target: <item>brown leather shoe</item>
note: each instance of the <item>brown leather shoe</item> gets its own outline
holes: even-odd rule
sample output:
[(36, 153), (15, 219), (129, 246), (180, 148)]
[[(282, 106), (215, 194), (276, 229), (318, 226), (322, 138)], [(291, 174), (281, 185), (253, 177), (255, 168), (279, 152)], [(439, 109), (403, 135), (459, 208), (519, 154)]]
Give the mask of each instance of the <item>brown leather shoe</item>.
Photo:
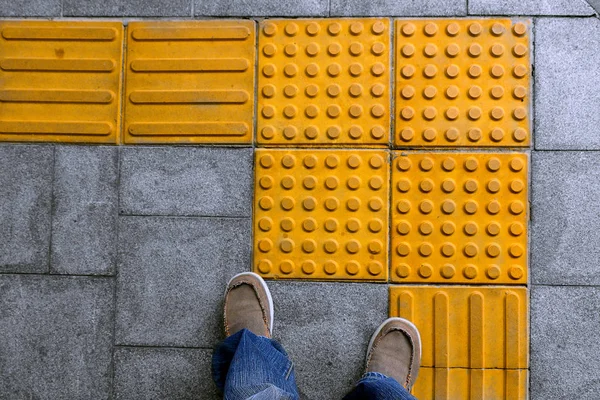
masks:
[(250, 272), (246, 272), (235, 275), (228, 283), (225, 294), (224, 319), (225, 334), (228, 337), (245, 328), (259, 336), (271, 337), (273, 322), (273, 303), (270, 292), (264, 280), (257, 274)]
[(421, 341), (418, 329), (410, 321), (400, 318), (389, 318), (380, 325), (372, 336), (367, 352), (366, 367), (366, 372), (377, 372), (393, 378), (410, 391), (418, 375), (421, 358)]

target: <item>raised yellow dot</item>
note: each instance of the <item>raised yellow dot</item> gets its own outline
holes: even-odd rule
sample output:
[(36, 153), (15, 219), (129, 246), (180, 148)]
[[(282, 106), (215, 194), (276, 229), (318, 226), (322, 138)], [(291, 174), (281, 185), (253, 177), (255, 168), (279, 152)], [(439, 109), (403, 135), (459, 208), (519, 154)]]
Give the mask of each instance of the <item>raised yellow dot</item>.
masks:
[(354, 233), (358, 231), (359, 230), (361, 225), (359, 220), (354, 218), (352, 218), (348, 220), (346, 224), (346, 229), (350, 232)]
[(361, 202), (360, 201), (358, 198), (352, 197), (346, 202), (347, 209), (351, 211), (357, 211), (360, 207)]
[(441, 231), (444, 235), (449, 236), (455, 233), (455, 224), (452, 222), (444, 222), (441, 227)]
[(482, 52), (482, 46), (476, 43), (474, 43), (470, 45), (468, 49), (468, 54), (472, 57), (476, 57), (480, 56)]
[(472, 23), (471, 23), (468, 28), (469, 35), (474, 36), (478, 36), (482, 33), (483, 29), (482, 25), (476, 22)]
[(457, 56), (458, 55), (460, 51), (460, 47), (456, 44), (454, 43), (450, 43), (446, 48), (446, 54), (450, 57), (452, 58)]
[(305, 220), (304, 219), (302, 226), (304, 231), (305, 230), (307, 232), (311, 232), (315, 230), (317, 226), (316, 220), (313, 218), (309, 218)]
[(277, 31), (277, 27), (275, 24), (271, 23), (266, 23), (263, 28), (263, 33), (267, 36), (273, 36)]
[(486, 231), (490, 236), (497, 236), (500, 232), (500, 225), (496, 222), (492, 222), (487, 226)]
[(424, 27), (424, 31), (425, 35), (430, 36), (431, 36), (435, 35), (438, 31), (438, 27), (436, 24), (432, 23), (427, 23)]
[(411, 23), (406, 23), (402, 25), (401, 30), (401, 31), (404, 36), (411, 36), (415, 33), (416, 29), (415, 25)]
[(357, 42), (354, 42), (350, 44), (349, 49), (350, 54), (354, 56), (358, 56), (358, 55), (362, 54), (363, 50), (363, 46), (361, 43)]
[(341, 31), (341, 29), (342, 29), (340, 24), (336, 22), (334, 22), (329, 24), (327, 29), (329, 34), (333, 36), (337, 36)]
[(423, 51), (425, 56), (430, 57), (432, 57), (436, 55), (437, 53), (437, 46), (434, 44), (430, 43), (425, 46)]
[(362, 64), (358, 63), (354, 63), (349, 66), (349, 71), (351, 75), (355, 77), (359, 76), (362, 72), (363, 71), (363, 67)]
[(316, 269), (316, 264), (315, 262), (311, 260), (306, 260), (308, 261), (304, 261), (301, 266), (302, 272), (308, 275), (310, 275), (314, 273)]
[(472, 222), (468, 222), (464, 225), (463, 229), (464, 233), (469, 236), (474, 236), (478, 231), (478, 226), (476, 223)]
[(451, 243), (444, 243), (441, 248), (441, 252), (444, 257), (450, 257), (454, 255), (456, 250), (455, 245), (454, 245)]
[(400, 221), (402, 222), (399, 222), (396, 228), (397, 232), (402, 235), (406, 235), (410, 232), (411, 228), (411, 226), (409, 222), (405, 221)]
[(454, 191), (456, 186), (454, 180), (450, 179), (445, 179), (442, 183), (442, 190), (446, 193), (450, 193)]
[(405, 99), (409, 99), (413, 97), (415, 93), (415, 90), (413, 86), (407, 85), (401, 89), (401, 96)]
[(415, 131), (412, 130), (412, 128), (405, 128), (400, 131), (400, 139), (401, 139), (406, 142), (410, 142), (415, 136)]
[(421, 278), (426, 278), (424, 279), (431, 277), (433, 271), (432, 267), (428, 264), (423, 264), (419, 267), (418, 272), (418, 273)]
[(427, 257), (431, 255), (433, 251), (433, 246), (429, 243), (426, 242), (426, 243), (421, 244), (419, 247), (419, 254), (424, 257)]
[(308, 24), (306, 28), (306, 31), (309, 36), (314, 36), (318, 34), (320, 30), (320, 25), (314, 22), (312, 22)]
[(421, 234), (426, 236), (431, 234), (433, 231), (433, 225), (431, 222), (425, 221), (419, 225), (419, 231)]
[(338, 266), (338, 265), (335, 261), (329, 260), (323, 264), (324, 272), (328, 275), (333, 275), (337, 272)]
[(290, 239), (283, 239), (280, 243), (280, 245), (279, 246), (281, 251), (285, 253), (291, 253), (293, 250), (295, 246), (294, 247), (294, 242)]

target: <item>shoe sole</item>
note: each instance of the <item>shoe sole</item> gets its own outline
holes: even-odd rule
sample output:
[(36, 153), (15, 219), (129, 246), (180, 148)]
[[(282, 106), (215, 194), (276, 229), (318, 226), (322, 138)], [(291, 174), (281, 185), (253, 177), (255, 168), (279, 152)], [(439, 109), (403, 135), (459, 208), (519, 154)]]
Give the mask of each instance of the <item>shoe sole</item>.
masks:
[(272, 297), (269, 289), (266, 283), (262, 277), (255, 273), (251, 272), (244, 272), (236, 275), (231, 278), (228, 283), (226, 287), (226, 293), (232, 281), (237, 278), (243, 276), (251, 276), (257, 279), (260, 283), (267, 296), (270, 314), (269, 332), (272, 336), (273, 325), (274, 319), (274, 309)]
[(419, 360), (422, 356), (422, 350), (420, 332), (412, 322), (403, 318), (395, 317), (386, 319), (383, 323), (382, 322), (376, 330), (372, 336), (369, 343), (365, 359), (365, 364), (367, 361), (370, 353), (374, 342), (376, 338), (386, 324), (391, 321), (400, 321), (405, 324), (412, 328), (417, 335), (417, 339), (419, 343)]

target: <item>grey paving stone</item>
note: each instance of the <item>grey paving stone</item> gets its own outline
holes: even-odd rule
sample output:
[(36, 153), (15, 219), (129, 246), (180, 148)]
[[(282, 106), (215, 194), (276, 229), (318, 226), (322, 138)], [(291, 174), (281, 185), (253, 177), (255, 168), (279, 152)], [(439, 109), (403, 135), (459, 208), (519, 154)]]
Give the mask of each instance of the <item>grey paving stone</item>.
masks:
[(595, 400), (600, 398), (600, 377), (598, 373), (600, 366), (600, 320), (597, 313), (600, 308), (600, 287), (567, 287), (533, 286), (531, 294), (531, 338), (530, 395), (532, 400), (548, 400), (574, 398), (585, 400)]
[(252, 149), (184, 147), (131, 147), (122, 149), (121, 158), (120, 213), (138, 215), (184, 215), (207, 216), (250, 216), (252, 208), (253, 175), (252, 170)]
[(287, 17), (310, 16), (327, 16), (329, 12), (329, 0), (287, 0), (283, 1), (271, 0), (193, 0), (194, 4), (194, 12), (196, 16), (280, 16)]
[(125, 345), (158, 345), (193, 347), (211, 347), (222, 337), (222, 296), (227, 282), (234, 274), (251, 269), (251, 219), (224, 218), (121, 217), (120, 221), (119, 242), (119, 258), (117, 280), (117, 304), (116, 335), (117, 343)]
[(61, 17), (61, 0), (0, 0), (0, 17)]
[(294, 362), (297, 382), (302, 398), (306, 400), (314, 400), (339, 399), (352, 388), (364, 371), (364, 360), (368, 342), (376, 327), (387, 318), (388, 302), (388, 287), (384, 284), (287, 282), (269, 281), (275, 308), (274, 337), (280, 341)]
[(466, 0), (376, 0), (371, 1), (355, 0), (331, 0), (331, 15), (334, 16), (464, 16), (467, 12), (467, 4)]
[(63, 0), (63, 12), (64, 16), (125, 16), (156, 17), (191, 16), (191, 0), (172, 0), (168, 1), (154, 0)]
[(115, 352), (115, 398), (126, 400), (162, 400), (166, 399), (191, 400), (218, 399), (217, 389), (211, 378), (211, 366), (212, 350), (203, 349), (144, 348), (118, 347)]
[(600, 257), (600, 202), (600, 152), (541, 152), (532, 152), (532, 252), (531, 275), (532, 282), (536, 284), (553, 284), (596, 285), (600, 284), (600, 275), (598, 271), (598, 261)]
[(39, 273), (48, 271), (49, 258), (52, 184), (52, 180), (54, 157), (54, 149), (49, 146), (23, 145), (0, 145), (0, 272)]
[(595, 13), (600, 13), (600, 0), (587, 0), (587, 1), (592, 8), (597, 12)]
[(118, 149), (114, 147), (61, 146), (56, 148), (56, 159), (54, 185), (54, 202), (52, 228), (51, 272), (65, 274), (113, 274), (116, 261), (117, 184), (118, 168)]
[(1, 275), (0, 280), (0, 386), (0, 398), (14, 400), (109, 399), (113, 334), (113, 279), (104, 278)]
[(469, 14), (474, 15), (529, 15), (534, 16), (541, 15), (564, 16), (586, 16), (593, 15), (594, 11), (585, 0), (468, 0)]
[(557, 19), (541, 18), (536, 20), (535, 73), (535, 149), (600, 149), (600, 74), (600, 54), (598, 40), (600, 36), (600, 20), (596, 18), (576, 19)]

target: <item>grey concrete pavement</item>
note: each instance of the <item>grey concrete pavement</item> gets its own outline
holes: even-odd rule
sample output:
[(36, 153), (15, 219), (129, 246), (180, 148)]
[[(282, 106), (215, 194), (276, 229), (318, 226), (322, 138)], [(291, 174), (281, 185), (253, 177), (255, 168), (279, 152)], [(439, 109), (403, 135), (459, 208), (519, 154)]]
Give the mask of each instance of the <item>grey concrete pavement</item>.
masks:
[(191, 16), (191, 4), (190, 0), (171, 0), (167, 1), (155, 0), (63, 0), (63, 16), (68, 17), (187, 17)]
[(600, 285), (600, 276), (598, 265), (600, 258), (600, 205), (598, 201), (600, 197), (600, 152), (572, 152), (532, 152), (532, 207), (531, 281), (535, 284), (564, 285)]
[(600, 379), (597, 372), (600, 365), (598, 357), (600, 353), (600, 321), (597, 316), (600, 305), (600, 287), (546, 286), (533, 286), (531, 292), (531, 352), (530, 395), (532, 400), (551, 400), (575, 397), (584, 400), (597, 400), (600, 393)]
[(188, 347), (212, 347), (222, 336), (222, 296), (229, 278), (235, 274), (249, 269), (251, 264), (251, 223), (249, 219), (124, 217), (120, 219), (119, 238), (119, 259), (117, 280), (116, 321), (116, 343), (125, 345), (179, 346)]
[(192, 0), (194, 3), (194, 16), (269, 16), (298, 17), (302, 16), (325, 17), (329, 15), (329, 0), (287, 0), (283, 1), (271, 0), (221, 0), (217, 1), (203, 0)]
[(115, 352), (115, 363), (114, 398), (118, 400), (162, 400), (167, 399), (190, 400), (199, 400), (218, 399), (219, 395), (210, 375), (212, 351), (208, 349), (143, 348), (129, 347), (119, 347)]
[(49, 267), (51, 204), (54, 161), (54, 148), (50, 146), (10, 145), (0, 145), (0, 272), (38, 273), (47, 272)]
[(15, 400), (39, 399), (43, 400), (108, 399), (112, 385), (113, 311), (113, 280), (108, 278), (66, 277), (14, 275), (0, 275), (0, 384), (0, 399)]
[(302, 400), (319, 400), (338, 399), (348, 392), (364, 372), (364, 361), (369, 340), (378, 325), (387, 318), (388, 300), (388, 286), (384, 284), (296, 282), (269, 281), (269, 285), (275, 305), (275, 319), (273, 336), (282, 343), (294, 362), (296, 379)]
[(253, 181), (252, 149), (246, 148), (233, 149), (225, 148), (175, 147), (131, 147), (123, 148), (121, 154), (120, 198), (120, 214), (147, 215), (213, 216), (242, 217), (250, 217)]
[(468, 12), (472, 15), (516, 15), (539, 16), (543, 15), (558, 16), (587, 16), (594, 15), (595, 11), (585, 0), (489, 0), (469, 0), (468, 5)]
[(117, 239), (116, 222), (117, 218), (118, 148), (112, 147), (65, 146), (56, 147), (56, 161), (54, 183), (54, 203), (52, 221), (51, 273), (86, 275), (109, 275), (114, 273), (116, 262), (116, 245)]
[(538, 18), (535, 22), (535, 80), (534, 84), (535, 94), (535, 147), (539, 150), (595, 150), (600, 149), (600, 85), (600, 54), (598, 50), (600, 33), (600, 18)]
[(418, 1), (406, 0), (377, 0), (373, 1), (353, 0), (331, 0), (331, 16), (396, 16), (400, 17), (421, 16), (465, 16), (467, 13), (467, 2), (463, 0), (422, 0)]

